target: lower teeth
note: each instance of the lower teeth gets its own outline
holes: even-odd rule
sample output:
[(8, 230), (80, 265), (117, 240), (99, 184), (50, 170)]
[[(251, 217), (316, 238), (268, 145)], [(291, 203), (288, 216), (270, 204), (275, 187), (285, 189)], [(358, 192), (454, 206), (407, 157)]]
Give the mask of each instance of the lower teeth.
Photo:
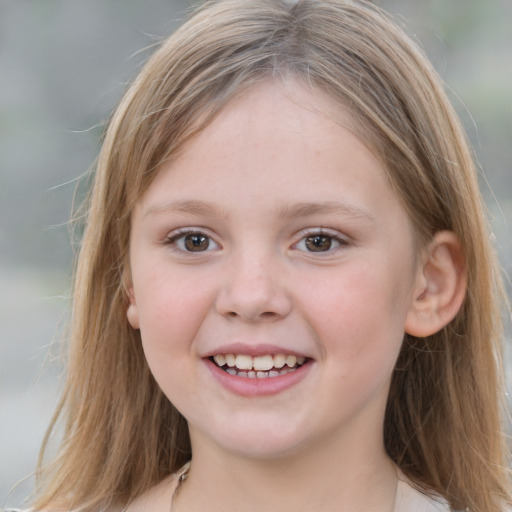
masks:
[(299, 367), (297, 366), (293, 368), (287, 367), (281, 369), (277, 369), (268, 371), (250, 371), (238, 370), (232, 367), (222, 367), (222, 369), (231, 375), (239, 377), (248, 378), (260, 378), (258, 379), (276, 377), (293, 371)]

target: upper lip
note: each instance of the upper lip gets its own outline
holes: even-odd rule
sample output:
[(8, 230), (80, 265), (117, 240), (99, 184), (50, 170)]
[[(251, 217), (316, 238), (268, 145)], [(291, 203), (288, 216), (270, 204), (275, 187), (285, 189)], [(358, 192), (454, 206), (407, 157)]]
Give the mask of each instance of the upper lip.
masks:
[(275, 355), (279, 354), (290, 355), (294, 355), (298, 357), (303, 357), (310, 358), (309, 355), (293, 349), (271, 344), (257, 344), (253, 345), (241, 343), (233, 343), (220, 346), (209, 351), (202, 356), (206, 358), (221, 354), (234, 354), (249, 355), (253, 357), (268, 355)]

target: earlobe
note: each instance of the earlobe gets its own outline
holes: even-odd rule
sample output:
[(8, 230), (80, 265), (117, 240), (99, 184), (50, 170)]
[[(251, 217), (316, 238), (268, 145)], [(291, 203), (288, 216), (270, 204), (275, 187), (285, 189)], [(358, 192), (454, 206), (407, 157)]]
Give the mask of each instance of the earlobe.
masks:
[(128, 296), (129, 304), (127, 310), (127, 317), (128, 321), (133, 329), (139, 329), (140, 325), (138, 311), (135, 300), (133, 286), (128, 288)]
[(405, 330), (408, 334), (418, 337), (426, 337), (436, 333), (451, 322), (461, 308), (466, 293), (467, 279), (463, 253), (461, 245), (455, 234), (448, 231), (437, 232), (428, 248), (424, 256), (422, 265), (418, 272), (413, 299), (406, 319)]

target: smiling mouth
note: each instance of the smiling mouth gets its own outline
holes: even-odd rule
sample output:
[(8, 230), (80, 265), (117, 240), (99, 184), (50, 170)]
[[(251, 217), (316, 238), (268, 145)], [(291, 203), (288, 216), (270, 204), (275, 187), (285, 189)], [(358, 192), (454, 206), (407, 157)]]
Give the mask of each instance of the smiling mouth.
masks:
[(218, 367), (230, 375), (244, 378), (257, 379), (273, 378), (293, 372), (309, 361), (306, 357), (291, 355), (278, 354), (274, 355), (252, 356), (244, 354), (219, 354), (208, 358)]

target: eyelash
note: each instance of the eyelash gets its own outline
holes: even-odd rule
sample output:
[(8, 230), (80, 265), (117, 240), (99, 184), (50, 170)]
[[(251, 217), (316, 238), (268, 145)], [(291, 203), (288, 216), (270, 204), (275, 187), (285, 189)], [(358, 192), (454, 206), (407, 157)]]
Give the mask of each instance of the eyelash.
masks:
[[(171, 246), (176, 252), (190, 254), (199, 254), (220, 248), (220, 245), (209, 235), (198, 229), (183, 229), (167, 237), (165, 241), (165, 245)], [(314, 243), (321, 242), (322, 237), (330, 243), (326, 250), (308, 250), (307, 246), (303, 249), (299, 249), (306, 253), (313, 254), (329, 254), (344, 246), (348, 246), (348, 241), (343, 237), (320, 228), (315, 230), (310, 230), (302, 233), (302, 236), (298, 242), (292, 245), (292, 249), (298, 249), (300, 244), (307, 244), (308, 240)], [(194, 235), (202, 238), (209, 243), (204, 250), (194, 251), (189, 249), (185, 246), (186, 238)], [(332, 246), (332, 241), (336, 244), (334, 248)], [(212, 244), (217, 247), (210, 248)], [(312, 239), (317, 239), (316, 242)]]

